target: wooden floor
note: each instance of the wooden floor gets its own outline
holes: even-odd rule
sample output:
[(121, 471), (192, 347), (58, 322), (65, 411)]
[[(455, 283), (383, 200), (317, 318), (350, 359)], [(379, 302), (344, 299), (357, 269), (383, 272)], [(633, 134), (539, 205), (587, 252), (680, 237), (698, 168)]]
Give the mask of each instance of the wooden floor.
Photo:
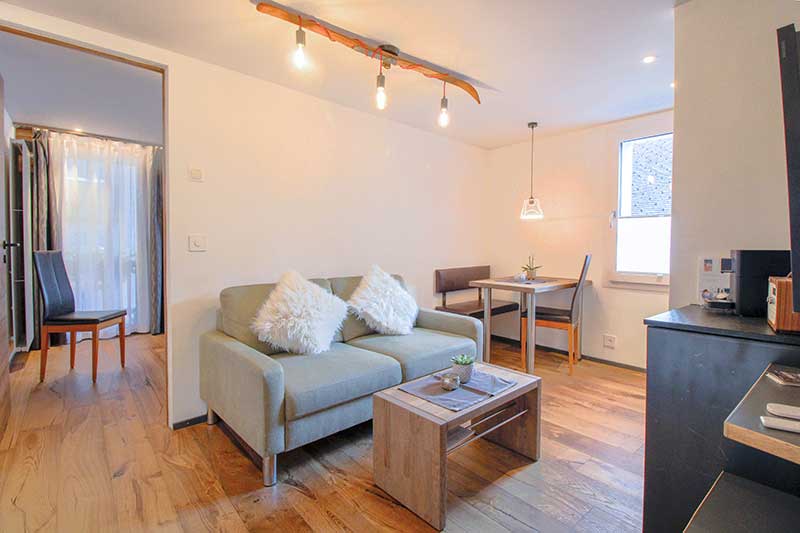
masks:
[[(165, 428), (164, 337), (134, 336), (129, 339), (126, 370), (120, 370), (116, 341), (103, 341), (97, 387), (91, 386), (90, 343), (79, 344), (76, 370), (68, 371), (68, 352), (61, 346), (50, 353), (46, 383), (38, 384), (39, 354), (34, 352), (10, 374), (13, 401), (10, 428), (0, 441), (0, 531), (248, 531), (429, 531), (433, 530), (373, 485), (371, 473), (371, 425), (367, 423), (279, 457), (278, 485), (263, 488), (259, 471), (217, 426), (198, 425), (176, 431)], [(645, 374), (587, 361), (580, 362), (571, 378), (566, 375), (566, 359), (547, 353), (537, 354), (536, 374), (543, 378), (543, 458), (535, 464), (488, 442), (478, 441), (449, 456), (448, 532), (541, 531), (633, 532), (641, 530)], [(493, 362), (519, 366), (518, 348), (496, 344)]]

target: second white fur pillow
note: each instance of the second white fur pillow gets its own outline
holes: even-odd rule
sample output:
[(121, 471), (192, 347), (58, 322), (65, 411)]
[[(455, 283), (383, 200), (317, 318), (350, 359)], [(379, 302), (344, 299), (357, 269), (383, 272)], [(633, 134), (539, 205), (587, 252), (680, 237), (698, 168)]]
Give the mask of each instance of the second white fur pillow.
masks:
[(370, 328), (382, 334), (393, 335), (406, 335), (411, 333), (418, 313), (418, 307), (414, 299), (401, 285), (398, 281), (377, 266), (373, 266), (370, 271), (361, 281), (349, 300), (348, 303), (358, 317), (366, 322)]
[(304, 354), (318, 354), (328, 350), (336, 333), (340, 328), (347, 314), (347, 305), (344, 301), (305, 279), (296, 271), (289, 271), (282, 275), (276, 287), (270, 294), (254, 318), (251, 327), (261, 341), (270, 343), (291, 353)]

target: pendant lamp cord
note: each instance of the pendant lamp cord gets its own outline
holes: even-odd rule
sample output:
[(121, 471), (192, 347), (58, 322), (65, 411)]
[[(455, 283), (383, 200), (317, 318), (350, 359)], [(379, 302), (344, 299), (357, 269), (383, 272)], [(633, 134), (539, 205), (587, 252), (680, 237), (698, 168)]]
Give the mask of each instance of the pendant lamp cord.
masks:
[(530, 198), (533, 198), (534, 173), (534, 140), (535, 132), (534, 134), (535, 127), (531, 125), (531, 166), (530, 164), (531, 170), (531, 174), (530, 178), (531, 184)]

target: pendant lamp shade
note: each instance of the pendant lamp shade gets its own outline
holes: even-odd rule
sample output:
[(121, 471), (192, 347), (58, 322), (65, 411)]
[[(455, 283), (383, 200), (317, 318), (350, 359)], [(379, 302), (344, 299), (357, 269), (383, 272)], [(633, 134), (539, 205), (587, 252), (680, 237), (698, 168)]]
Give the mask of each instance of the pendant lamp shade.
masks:
[(524, 200), (520, 215), (520, 219), (525, 220), (540, 220), (544, 218), (544, 214), (540, 204), (539, 199), (535, 197), (533, 192), (534, 174), (534, 139), (534, 129), (538, 126), (538, 122), (531, 122), (527, 125), (531, 130), (531, 154), (530, 177), (530, 197)]
[(540, 205), (539, 198), (531, 197), (524, 201), (520, 215), (520, 219), (525, 220), (539, 220), (544, 218), (544, 215)]

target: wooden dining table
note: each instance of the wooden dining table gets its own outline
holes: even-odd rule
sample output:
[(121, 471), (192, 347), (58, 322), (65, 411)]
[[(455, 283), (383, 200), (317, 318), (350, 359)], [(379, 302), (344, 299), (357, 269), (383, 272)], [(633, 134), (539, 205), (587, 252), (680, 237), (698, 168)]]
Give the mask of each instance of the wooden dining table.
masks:
[[(487, 363), (491, 361), (491, 302), (493, 289), (509, 291), (520, 293), (520, 311), (528, 310), (526, 358), (528, 373), (532, 374), (534, 370), (535, 349), (536, 343), (535, 335), (536, 323), (535, 311), (536, 305), (536, 295), (556, 291), (574, 288), (578, 285), (578, 279), (537, 276), (534, 280), (517, 281), (512, 277), (476, 280), (470, 282), (470, 286), (481, 289), (483, 293), (484, 315), (483, 360)], [(586, 279), (585, 286), (591, 285), (590, 281)]]

